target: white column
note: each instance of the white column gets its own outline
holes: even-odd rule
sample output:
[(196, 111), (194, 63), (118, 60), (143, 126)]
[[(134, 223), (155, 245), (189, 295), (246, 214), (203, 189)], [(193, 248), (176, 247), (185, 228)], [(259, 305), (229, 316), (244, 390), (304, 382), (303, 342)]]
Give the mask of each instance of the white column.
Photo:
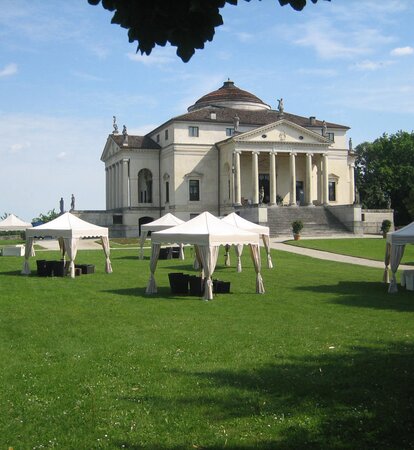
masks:
[(277, 153), (273, 151), (271, 151), (269, 155), (270, 161), (269, 173), (270, 175), (270, 205), (275, 205), (276, 203), (277, 189), (276, 166), (276, 157)]
[(296, 205), (296, 172), (295, 161), (296, 153), (292, 152), (291, 151), (289, 160), (290, 164), (290, 205)]
[(123, 159), (122, 162), (122, 207), (126, 208), (129, 206), (128, 197), (128, 188), (129, 184), (128, 175), (128, 169), (129, 159)]
[(351, 163), (349, 166), (350, 187), (350, 204), (353, 204), (355, 201), (355, 177), (354, 173), (355, 165), (354, 163)]
[(311, 153), (306, 153), (306, 175), (305, 198), (305, 202), (307, 206), (312, 205), (312, 158), (313, 154)]
[(109, 178), (110, 174), (109, 171), (109, 167), (106, 167), (105, 170), (105, 184), (106, 202), (106, 209), (110, 209), (110, 195), (109, 191), (110, 187), (110, 182)]
[(252, 203), (254, 204), (258, 204), (259, 202), (259, 190), (258, 169), (258, 158), (259, 152), (253, 150), (252, 155)]
[(235, 151), (234, 154), (235, 177), (235, 204), (237, 205), (241, 205), (241, 184), (240, 163), (240, 151)]
[(329, 177), (328, 156), (325, 152), (325, 154), (323, 154), (322, 167), (323, 177), (322, 196), (323, 204), (325, 205), (329, 204)]
[(115, 171), (115, 165), (113, 165), (110, 167), (111, 171), (111, 209), (114, 209), (115, 207), (115, 192), (116, 188)]

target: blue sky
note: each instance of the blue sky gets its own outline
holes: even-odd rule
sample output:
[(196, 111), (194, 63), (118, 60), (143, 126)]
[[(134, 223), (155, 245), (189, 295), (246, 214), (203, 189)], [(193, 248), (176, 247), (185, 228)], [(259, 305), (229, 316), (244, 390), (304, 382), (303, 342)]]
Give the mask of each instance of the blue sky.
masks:
[(136, 54), (136, 45), (128, 42), (126, 30), (110, 23), (112, 15), (100, 6), (91, 6), (84, 0), (0, 0), (0, 215), (13, 212), (26, 221), (52, 209), (59, 210), (59, 201), (62, 196), (68, 209), (71, 194), (76, 195), (76, 209), (105, 209), (104, 165), (100, 158), (107, 136), (112, 130), (112, 116), (116, 115), (120, 130), (125, 123), (130, 134), (144, 134), (174, 116), (186, 112), (186, 108), (203, 95), (220, 87), (228, 77), (239, 87), (251, 92), (276, 109), (278, 98), (283, 97), (286, 112), (348, 125), (354, 145), (377, 138), (383, 133), (414, 130), (414, 0), (335, 0), (310, 4), (301, 13), (270, 0), (245, 2), (240, 0), (238, 7), (230, 5), (221, 10), (225, 25), (217, 29), (214, 40), (185, 64), (176, 55), (173, 47), (157, 48), (149, 57)]

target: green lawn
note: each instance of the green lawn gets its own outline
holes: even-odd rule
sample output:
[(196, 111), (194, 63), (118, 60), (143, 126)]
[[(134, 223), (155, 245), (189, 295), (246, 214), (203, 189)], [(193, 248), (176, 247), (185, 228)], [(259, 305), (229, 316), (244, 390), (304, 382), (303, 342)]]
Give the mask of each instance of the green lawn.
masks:
[[(341, 239), (306, 239), (295, 241), (293, 240), (284, 242), (290, 245), (319, 250), (346, 255), (382, 261), (384, 260), (385, 255), (386, 239), (358, 238), (343, 238)], [(402, 264), (414, 264), (414, 246), (410, 245), (407, 245), (403, 257)]]
[[(75, 278), (44, 278), (20, 275), (23, 257), (0, 257), (0, 351), (2, 382), (0, 393), (0, 448), (127, 449), (381, 449), (408, 449), (414, 447), (414, 293), (401, 289), (397, 295), (388, 295), (381, 270), (317, 260), (283, 252), (273, 252), (275, 268), (262, 270), (266, 294), (255, 294), (255, 274), (246, 250), (243, 259), (243, 273), (237, 273), (235, 267), (226, 268), (220, 255), (216, 277), (231, 282), (231, 294), (218, 295), (210, 303), (191, 296), (170, 296), (167, 275), (170, 271), (192, 272), (192, 259), (159, 261), (156, 276), (159, 292), (155, 297), (144, 294), (149, 274), (149, 260), (137, 260), (136, 249), (112, 251), (113, 274), (104, 274), (104, 254), (99, 251), (78, 251), (78, 262), (96, 264), (96, 273)], [(58, 252), (38, 252), (37, 258), (58, 258)]]

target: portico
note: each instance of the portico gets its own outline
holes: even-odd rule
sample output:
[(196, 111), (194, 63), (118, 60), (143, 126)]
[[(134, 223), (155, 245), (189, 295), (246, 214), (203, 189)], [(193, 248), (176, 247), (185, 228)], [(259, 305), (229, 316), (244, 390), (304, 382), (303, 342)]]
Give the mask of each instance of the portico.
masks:
[[(302, 206), (327, 205), (336, 200), (332, 189), (330, 194), (330, 182), (338, 184), (339, 176), (330, 172), (329, 159), (336, 160), (342, 159), (344, 155), (331, 149), (331, 141), (320, 134), (313, 132), (283, 119), (277, 122), (256, 130), (236, 135), (229, 139), (218, 144), (219, 148), (223, 155), (222, 160), (232, 168), (229, 181), (232, 202), (235, 206), (265, 204), (269, 206), (280, 204), (292, 206)], [(349, 203), (353, 202), (353, 174), (354, 164), (350, 160), (347, 174), (349, 178)]]

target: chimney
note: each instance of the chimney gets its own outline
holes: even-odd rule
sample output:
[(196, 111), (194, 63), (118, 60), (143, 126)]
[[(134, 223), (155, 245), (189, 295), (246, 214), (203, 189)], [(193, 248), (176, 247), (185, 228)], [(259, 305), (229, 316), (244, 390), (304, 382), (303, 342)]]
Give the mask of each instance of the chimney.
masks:
[(315, 123), (316, 117), (314, 116), (310, 116), (309, 119), (310, 125), (313, 125), (311, 126), (315, 125)]

